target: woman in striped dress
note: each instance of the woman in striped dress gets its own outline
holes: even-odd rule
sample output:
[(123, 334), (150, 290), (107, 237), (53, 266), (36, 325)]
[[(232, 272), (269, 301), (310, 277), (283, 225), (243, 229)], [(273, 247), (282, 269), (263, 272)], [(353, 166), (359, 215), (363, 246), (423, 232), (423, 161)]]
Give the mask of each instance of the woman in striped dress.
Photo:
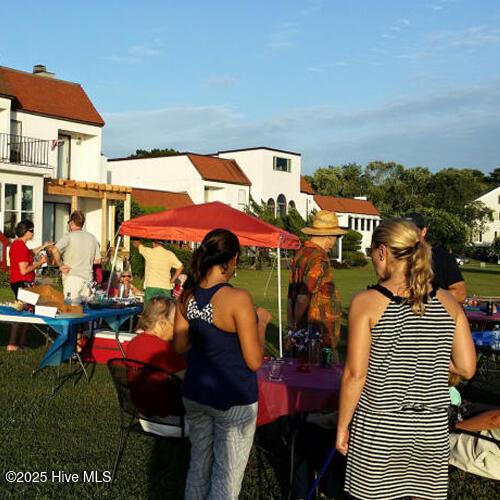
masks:
[(410, 221), (394, 218), (381, 223), (373, 233), (371, 258), (380, 283), (354, 296), (350, 306), (348, 352), (341, 388), (336, 448), (348, 457), (345, 490), (355, 498), (388, 500), (409, 497), (425, 499), (446, 499), (447, 491), (449, 446), (448, 442), (447, 411), (449, 403), (448, 378), (449, 371), (468, 379), (475, 373), (475, 351), (467, 320), (461, 307), (446, 290), (432, 290), (431, 250), (425, 241), (421, 241), (418, 229)]

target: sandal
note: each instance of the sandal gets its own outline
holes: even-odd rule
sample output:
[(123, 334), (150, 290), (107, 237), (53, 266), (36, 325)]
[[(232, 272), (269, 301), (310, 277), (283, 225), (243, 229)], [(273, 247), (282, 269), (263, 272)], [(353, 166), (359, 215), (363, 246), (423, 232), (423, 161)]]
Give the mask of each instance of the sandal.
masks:
[(13, 344), (8, 344), (6, 350), (8, 352), (15, 352), (21, 350), (21, 347), (17, 345)]

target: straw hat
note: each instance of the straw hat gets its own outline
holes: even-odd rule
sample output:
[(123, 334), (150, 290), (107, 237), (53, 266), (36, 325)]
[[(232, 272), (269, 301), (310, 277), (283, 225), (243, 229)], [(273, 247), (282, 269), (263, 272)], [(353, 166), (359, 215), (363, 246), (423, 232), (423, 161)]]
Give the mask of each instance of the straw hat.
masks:
[(344, 235), (347, 231), (340, 228), (337, 216), (334, 212), (326, 210), (321, 210), (315, 214), (312, 222), (312, 226), (303, 228), (302, 232), (309, 235), (322, 236), (339, 236)]

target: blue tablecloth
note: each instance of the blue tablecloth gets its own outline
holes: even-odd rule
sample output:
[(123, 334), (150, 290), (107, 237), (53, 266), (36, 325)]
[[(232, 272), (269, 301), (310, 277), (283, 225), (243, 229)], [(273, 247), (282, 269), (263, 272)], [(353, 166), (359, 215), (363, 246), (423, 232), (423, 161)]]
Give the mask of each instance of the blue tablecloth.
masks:
[(16, 311), (12, 308), (0, 306), (0, 314), (4, 314), (12, 317), (12, 321), (16, 321), (16, 317), (22, 317), (39, 318), (48, 326), (54, 330), (58, 335), (40, 363), (40, 368), (51, 366), (56, 366), (69, 359), (72, 355), (74, 351), (76, 343), (76, 332), (73, 326), (97, 320), (102, 318), (112, 330), (116, 332), (125, 321), (134, 315), (142, 312), (142, 306), (127, 307), (119, 309), (111, 308), (106, 308), (94, 310), (90, 309), (85, 311), (82, 316), (74, 317), (62, 317), (52, 318), (35, 315), (31, 313), (23, 311)]
[(496, 331), (490, 330), (492, 331), (473, 331), (472, 334), (474, 342), (477, 347), (488, 347), (494, 350), (500, 351), (500, 331)]

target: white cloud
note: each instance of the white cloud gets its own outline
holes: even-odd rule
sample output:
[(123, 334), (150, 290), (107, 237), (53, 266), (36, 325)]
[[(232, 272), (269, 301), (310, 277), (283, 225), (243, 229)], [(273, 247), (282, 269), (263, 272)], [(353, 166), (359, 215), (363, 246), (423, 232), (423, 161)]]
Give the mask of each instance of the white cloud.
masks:
[(153, 56), (161, 54), (160, 44), (156, 43), (144, 43), (146, 44), (137, 45), (130, 47), (129, 52), (131, 54), (135, 54), (145, 56)]
[(226, 76), (223, 75), (219, 76), (211, 76), (206, 78), (202, 80), (202, 84), (209, 87), (229, 88), (237, 86), (240, 82), (240, 79), (230, 76)]
[(125, 64), (139, 64), (141, 61), (141, 59), (137, 57), (127, 56), (109, 55), (111, 56), (104, 56), (103, 59), (113, 62)]
[(278, 50), (292, 48), (295, 44), (295, 39), (299, 31), (299, 27), (297, 23), (293, 22), (288, 22), (277, 27), (276, 31), (271, 34), (267, 46), (272, 50)]
[(109, 56), (104, 56), (103, 59), (124, 64), (140, 64), (144, 59), (146, 57), (156, 56), (161, 54), (163, 45), (160, 41), (156, 40), (155, 41), (136, 45), (129, 47), (126, 54), (122, 55), (113, 54)]
[(500, 29), (489, 29), (483, 26), (479, 26), (477, 27), (471, 27), (461, 31), (443, 31), (432, 33), (428, 38), (429, 42), (438, 48), (461, 49), (467, 49), (499, 44), (500, 42)]
[(343, 111), (329, 105), (292, 110), (287, 113), (272, 114), (260, 119), (252, 119), (230, 108), (221, 106), (194, 107), (180, 106), (152, 111), (140, 111), (125, 113), (103, 113), (107, 124), (104, 133), (104, 152), (112, 156), (126, 155), (138, 148), (168, 147), (205, 153), (218, 150), (263, 145), (301, 151), (304, 155), (304, 165), (312, 167), (323, 164), (356, 161), (363, 163), (374, 159), (397, 160), (409, 166), (420, 164), (435, 168), (448, 165), (490, 168), (497, 164), (500, 151), (498, 140), (500, 133), (500, 80), (487, 85), (455, 89), (446, 93), (411, 99), (399, 99), (384, 103), (378, 107)]

